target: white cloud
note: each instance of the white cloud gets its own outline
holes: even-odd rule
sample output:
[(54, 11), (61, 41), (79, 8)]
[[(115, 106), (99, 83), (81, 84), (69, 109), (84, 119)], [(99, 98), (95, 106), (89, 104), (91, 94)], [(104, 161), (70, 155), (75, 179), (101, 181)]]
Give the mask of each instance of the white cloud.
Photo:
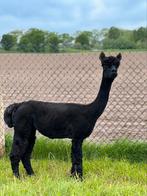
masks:
[(4, 1), (0, 1), (0, 22), (1, 26), (0, 30), (0, 34), (11, 31), (17, 29), (27, 29), (33, 27), (40, 28), (51, 31), (62, 32), (74, 32), (78, 30), (88, 30), (107, 27), (114, 26), (120, 27), (127, 28), (139, 27), (141, 25), (146, 26), (146, 0), (140, 0), (142, 1), (134, 0), (132, 4), (127, 0), (64, 0), (41, 0), (43, 1), (35, 0), (26, 0), (21, 2), (18, 0), (9, 1), (11, 0), (6, 0)]
[(92, 0), (91, 3), (92, 5), (92, 9), (91, 9), (89, 17), (90, 17), (90, 20), (95, 20), (99, 18), (97, 17), (103, 17), (104, 12), (105, 14), (106, 8), (106, 7), (103, 0)]

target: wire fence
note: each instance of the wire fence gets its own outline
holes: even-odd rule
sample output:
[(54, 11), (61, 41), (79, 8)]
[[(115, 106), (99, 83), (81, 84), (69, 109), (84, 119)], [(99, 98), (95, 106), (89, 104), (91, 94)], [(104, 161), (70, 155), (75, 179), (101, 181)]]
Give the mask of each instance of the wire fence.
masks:
[[(0, 90), (1, 102), (1, 114), (0, 123), (5, 132), (9, 131), (3, 123), (3, 109), (13, 102), (20, 102), (32, 99), (45, 101), (82, 103), (84, 104), (92, 102), (95, 98), (99, 90), (102, 74), (102, 70), (99, 59), (99, 52), (94, 53), (88, 53), (80, 54), (82, 53), (70, 54), (0, 54), (0, 76), (1, 80), (0, 82), (1, 86)], [(94, 130), (92, 134), (88, 139), (89, 141), (100, 142), (110, 142), (119, 139), (128, 139), (136, 141), (140, 140), (145, 142), (147, 139), (147, 116), (146, 112), (147, 106), (147, 91), (146, 87), (147, 81), (147, 56), (145, 52), (123, 52), (122, 57), (123, 58), (120, 66), (118, 76), (113, 83), (108, 104), (104, 112), (97, 122)], [(3, 131), (0, 131), (0, 142), (3, 149), (4, 144)], [(117, 53), (110, 52), (106, 55), (116, 55)]]

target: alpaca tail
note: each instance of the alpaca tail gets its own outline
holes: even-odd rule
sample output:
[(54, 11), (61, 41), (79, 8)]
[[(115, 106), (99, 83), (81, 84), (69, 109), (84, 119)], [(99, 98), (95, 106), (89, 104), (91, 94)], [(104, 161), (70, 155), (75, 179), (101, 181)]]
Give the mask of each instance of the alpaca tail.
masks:
[(14, 126), (13, 122), (13, 118), (16, 111), (21, 104), (22, 103), (15, 103), (10, 105), (5, 109), (4, 114), (4, 120), (8, 127), (11, 128)]

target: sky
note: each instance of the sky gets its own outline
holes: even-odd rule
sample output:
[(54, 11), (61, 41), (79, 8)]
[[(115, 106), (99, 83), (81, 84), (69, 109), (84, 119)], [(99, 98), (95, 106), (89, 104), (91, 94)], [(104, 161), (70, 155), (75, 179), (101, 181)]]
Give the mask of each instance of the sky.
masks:
[(26, 30), (30, 28), (38, 28), (43, 30), (54, 31), (58, 33), (73, 33), (77, 31), (98, 29), (107, 28), (114, 26), (119, 28), (130, 29), (135, 29), (141, 26), (146, 26), (147, 20), (146, 12), (147, 8), (147, 0), (0, 0), (0, 35), (7, 33), (14, 30)]

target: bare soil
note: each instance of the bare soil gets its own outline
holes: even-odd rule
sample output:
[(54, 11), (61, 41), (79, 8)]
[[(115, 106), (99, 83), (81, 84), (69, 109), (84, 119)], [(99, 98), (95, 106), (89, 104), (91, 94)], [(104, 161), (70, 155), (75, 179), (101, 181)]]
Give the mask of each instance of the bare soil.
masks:
[[(88, 103), (93, 101), (98, 93), (102, 75), (102, 70), (99, 59), (99, 53), (86, 53), (82, 54), (0, 54), (0, 84), (1, 88), (0, 91), (3, 97), (4, 107), (14, 102), (19, 102), (32, 99), (46, 101), (63, 102)], [(147, 116), (146, 112), (147, 106), (147, 91), (146, 87), (147, 71), (147, 56), (146, 52), (123, 52), (121, 57), (123, 57), (118, 76), (113, 84), (108, 104), (102, 116), (98, 120), (94, 130), (89, 140), (105, 142), (124, 138), (135, 140), (147, 140)], [(116, 55), (116, 53), (106, 53), (109, 55)]]

